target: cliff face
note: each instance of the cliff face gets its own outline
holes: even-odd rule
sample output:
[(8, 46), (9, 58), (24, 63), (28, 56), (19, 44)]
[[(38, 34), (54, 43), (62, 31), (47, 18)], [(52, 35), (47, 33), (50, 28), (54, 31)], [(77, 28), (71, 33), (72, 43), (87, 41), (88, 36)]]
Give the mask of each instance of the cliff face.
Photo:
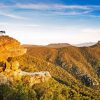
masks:
[(0, 76), (0, 84), (9, 82), (11, 83), (15, 83), (15, 82), (23, 80), (23, 82), (29, 82), (29, 85), (32, 85), (38, 83), (44, 82), (48, 80), (51, 76), (50, 76), (49, 72), (30, 73), (22, 71), (21, 71), (19, 67), (20, 67), (20, 65), (18, 61), (12, 61), (9, 59), (17, 56), (20, 56), (26, 53), (27, 49), (26, 49), (19, 44), (21, 43), (16, 40), (8, 36), (0, 36), (0, 73), (1, 71)]
[(0, 61), (5, 60), (9, 57), (14, 57), (22, 55), (25, 53), (26, 53), (27, 50), (25, 48), (21, 47), (20, 42), (19, 42), (16, 40), (8, 36), (0, 36)]

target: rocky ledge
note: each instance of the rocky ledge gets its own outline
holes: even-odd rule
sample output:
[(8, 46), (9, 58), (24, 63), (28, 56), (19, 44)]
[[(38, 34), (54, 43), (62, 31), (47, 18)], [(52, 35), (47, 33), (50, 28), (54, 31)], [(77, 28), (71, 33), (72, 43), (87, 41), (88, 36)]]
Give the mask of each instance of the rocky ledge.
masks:
[(43, 82), (48, 81), (51, 77), (50, 73), (46, 71), (42, 72), (33, 72), (35, 73), (26, 72), (22, 71), (19, 69), (20, 65), (18, 61), (13, 61), (12, 63), (11, 58), (13, 57), (20, 56), (26, 53), (27, 49), (23, 48), (17, 40), (12, 38), (8, 36), (0, 36), (0, 84), (9, 83), (14, 84), (15, 82), (22, 81), (30, 85), (31, 87), (34, 84)]

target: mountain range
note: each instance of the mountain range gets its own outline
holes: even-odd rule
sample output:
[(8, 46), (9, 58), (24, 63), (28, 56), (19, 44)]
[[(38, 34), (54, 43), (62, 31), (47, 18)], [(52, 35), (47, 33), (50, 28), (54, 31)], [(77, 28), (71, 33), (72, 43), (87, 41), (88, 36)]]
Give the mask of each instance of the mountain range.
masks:
[[(40, 45), (23, 45), (21, 46), (19, 42), (17, 40), (7, 36), (1, 36), (0, 39), (0, 46), (1, 50), (0, 53), (2, 56), (3, 54), (5, 59), (2, 59), (2, 57), (0, 57), (2, 61), (1, 63), (7, 62), (6, 63), (7, 67), (11, 66), (12, 67), (11, 68), (15, 70), (13, 67), (17, 66), (18, 64), (19, 63), (19, 68), (23, 71), (27, 73), (42, 72), (46, 72), (50, 73), (50, 79), (47, 81), (42, 81), (38, 83), (36, 79), (41, 80), (40, 75), (38, 78), (38, 75), (34, 76), (35, 78), (35, 82), (38, 84), (34, 84), (30, 87), (28, 84), (29, 82), (28, 78), (30, 77), (24, 77), (26, 81), (23, 84), (23, 79), (17, 83), (13, 81), (12, 84), (6, 85), (8, 86), (2, 85), (4, 86), (0, 85), (0, 99), (2, 96), (7, 98), (9, 97), (11, 99), (7, 99), (7, 100), (11, 100), (13, 98), (12, 100), (98, 100), (100, 99), (100, 48), (100, 43), (99, 41), (93, 45), (86, 47), (88, 46), (79, 47), (68, 44), (67, 43), (51, 44), (44, 46)], [(18, 63), (13, 63), (13, 66), (12, 66), (12, 62), (16, 62), (17, 61)], [(0, 75), (3, 73), (5, 72), (1, 72)], [(10, 72), (14, 73), (13, 71)], [(32, 82), (34, 79), (33, 77)]]
[[(29, 56), (37, 58), (37, 59), (45, 61), (47, 63), (49, 63), (55, 66), (58, 66), (68, 73), (71, 77), (74, 77), (74, 79), (82, 81), (81, 78), (85, 75), (91, 79), (92, 83), (89, 83), (88, 85), (91, 84), (99, 84), (99, 80), (98, 78), (100, 73), (97, 71), (99, 71), (100, 61), (100, 46), (99, 42), (91, 46), (87, 47), (79, 47), (73, 46), (69, 44), (61, 43), (63, 44), (52, 44), (45, 46), (23, 46), (27, 48), (27, 52), (26, 55), (30, 55)], [(84, 81), (83, 83), (87, 85)], [(37, 63), (38, 65), (38, 62)]]
[[(94, 96), (94, 100), (100, 100), (96, 98), (100, 98), (99, 90), (100, 86), (100, 43), (98, 40), (98, 42), (90, 46), (84, 45), (86, 46), (79, 47), (68, 44), (67, 43), (51, 44), (45, 46), (29, 45), (23, 45), (23, 47), (27, 48), (27, 53), (24, 55), (20, 57), (14, 58), (16, 59), (20, 62), (22, 70), (35, 72), (36, 71), (49, 71), (54, 80), (55, 80), (60, 84), (70, 87), (71, 89), (79, 92), (79, 94), (82, 93), (82, 96), (87, 94), (87, 92), (90, 94)], [(80, 91), (76, 89), (77, 86), (77, 88), (81, 87)], [(91, 98), (93, 97), (90, 97), (88, 94), (89, 98)], [(63, 99), (66, 100), (68, 99)], [(75, 99), (70, 99), (73, 100)], [(86, 93), (85, 92), (86, 91), (87, 91)], [(94, 95), (95, 93), (95, 97)], [(77, 100), (76, 98), (75, 100)], [(88, 98), (87, 100), (89, 100)], [(84, 91), (84, 94), (83, 92)]]

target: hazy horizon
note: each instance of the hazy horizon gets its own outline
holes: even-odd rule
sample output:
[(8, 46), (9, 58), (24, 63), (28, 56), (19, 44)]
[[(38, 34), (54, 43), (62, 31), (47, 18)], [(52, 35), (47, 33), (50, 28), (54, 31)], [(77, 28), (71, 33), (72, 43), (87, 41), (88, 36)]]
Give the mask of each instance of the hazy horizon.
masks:
[(82, 1), (78, 0), (67, 0), (69, 1), (63, 0), (52, 0), (54, 1), (46, 0), (4, 0), (0, 1), (0, 30), (5, 30), (7, 35), (8, 35), (15, 38), (21, 42), (23, 44), (28, 44), (45, 45), (53, 43), (61, 43), (78, 44), (88, 42), (96, 42), (100, 40), (100, 2), (96, 0), (95, 1), (91, 0), (86, 0)]
[(37, 45), (44, 46), (55, 44), (66, 44), (78, 46), (76, 45), (80, 45), (84, 44), (82, 45), (89, 44), (95, 44), (99, 42), (97, 41), (95, 42), (87, 42), (77, 43), (73, 43), (61, 42), (55, 42), (57, 43), (53, 42), (45, 44), (33, 44), (25, 43), (27, 44), (21, 43), (23, 45), (36, 45), (39, 46)]

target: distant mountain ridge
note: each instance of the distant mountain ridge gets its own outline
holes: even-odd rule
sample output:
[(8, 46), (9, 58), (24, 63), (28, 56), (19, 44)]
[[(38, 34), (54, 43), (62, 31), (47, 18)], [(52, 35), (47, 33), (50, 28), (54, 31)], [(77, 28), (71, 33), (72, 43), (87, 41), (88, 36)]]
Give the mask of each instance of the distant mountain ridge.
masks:
[(72, 46), (70, 44), (66, 43), (56, 43), (52, 44), (45, 45), (48, 47), (53, 47), (57, 48), (61, 47)]
[(100, 41), (98, 41), (97, 44), (100, 44)]
[(96, 44), (96, 42), (87, 42), (87, 43), (75, 44), (75, 46), (80, 47), (86, 47), (91, 46)]
[(70, 46), (83, 47), (85, 47), (92, 46), (98, 43), (100, 44), (100, 41), (96, 42), (86, 42), (78, 44), (74, 44), (64, 43), (53, 43), (46, 45), (38, 45), (34, 44), (36, 45), (28, 44), (23, 44), (24, 47), (39, 46), (43, 46), (50, 47), (58, 48)]

